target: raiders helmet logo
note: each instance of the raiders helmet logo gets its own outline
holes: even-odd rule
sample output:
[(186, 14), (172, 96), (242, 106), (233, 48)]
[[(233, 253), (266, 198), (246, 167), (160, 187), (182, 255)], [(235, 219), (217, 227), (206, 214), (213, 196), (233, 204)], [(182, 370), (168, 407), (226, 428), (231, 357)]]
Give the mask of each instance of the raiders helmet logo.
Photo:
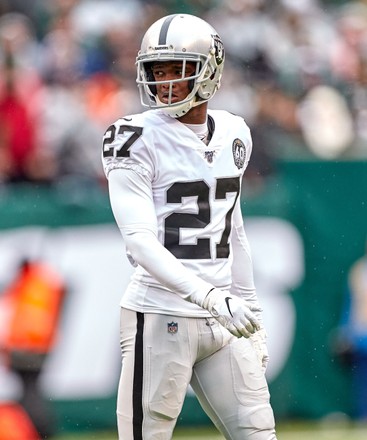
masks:
[(246, 150), (244, 144), (240, 139), (236, 138), (233, 142), (232, 147), (234, 162), (237, 168), (240, 169), (244, 166), (245, 161), (246, 157)]
[(219, 35), (212, 35), (214, 42), (215, 56), (216, 64), (219, 65), (224, 61), (224, 46), (222, 41)]

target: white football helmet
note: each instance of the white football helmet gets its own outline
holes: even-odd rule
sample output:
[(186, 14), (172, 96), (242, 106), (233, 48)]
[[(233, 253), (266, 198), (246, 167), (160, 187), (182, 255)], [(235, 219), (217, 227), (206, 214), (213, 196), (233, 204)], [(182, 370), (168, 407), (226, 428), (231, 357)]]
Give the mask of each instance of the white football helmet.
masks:
[[(172, 117), (178, 118), (187, 113), (191, 108), (199, 105), (209, 100), (219, 88), (223, 70), (225, 54), (223, 44), (215, 29), (202, 19), (188, 14), (173, 14), (162, 18), (152, 24), (145, 34), (136, 60), (137, 70), (137, 80), (142, 106), (162, 109)], [(151, 69), (154, 62), (160, 61), (174, 61), (182, 61), (182, 78), (166, 81), (155, 81)], [(183, 101), (171, 103), (173, 83), (188, 81), (191, 91)], [(169, 100), (167, 104), (163, 103), (158, 99), (156, 84), (169, 83)], [(185, 69), (187, 61), (196, 63), (196, 69), (193, 75), (185, 78)]]

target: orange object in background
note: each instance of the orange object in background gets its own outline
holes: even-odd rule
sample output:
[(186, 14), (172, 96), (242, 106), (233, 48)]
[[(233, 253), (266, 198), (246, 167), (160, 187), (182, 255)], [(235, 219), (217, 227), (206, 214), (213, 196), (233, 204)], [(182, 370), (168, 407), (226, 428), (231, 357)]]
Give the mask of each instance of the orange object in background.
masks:
[(23, 260), (11, 283), (7, 286), (0, 297), (0, 348), (9, 370), (15, 373), (21, 381), (23, 392), (19, 402), (5, 406), (0, 404), (0, 440), (37, 440), (41, 438), (51, 438), (56, 429), (52, 409), (42, 394), (39, 384), (39, 378), (42, 372), (45, 361), (54, 348), (66, 290), (64, 282), (57, 272), (46, 263), (39, 261)]
[(65, 289), (63, 281), (58, 274), (47, 265), (41, 262), (33, 262), (25, 261), (18, 274), (10, 286), (8, 286), (3, 295), (6, 301), (9, 312), (7, 326), (2, 343), (4, 350), (10, 352), (28, 352), (45, 354), (51, 351), (55, 342), (59, 318), (61, 311)]
[(41, 439), (27, 413), (23, 410), (21, 406), (16, 403), (4, 403), (0, 403), (0, 440), (41, 440)]

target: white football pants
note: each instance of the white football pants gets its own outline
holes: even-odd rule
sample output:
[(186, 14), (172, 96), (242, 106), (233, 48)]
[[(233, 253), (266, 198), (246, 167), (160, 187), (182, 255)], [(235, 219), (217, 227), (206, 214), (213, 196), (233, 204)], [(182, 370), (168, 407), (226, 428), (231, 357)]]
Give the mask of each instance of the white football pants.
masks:
[(190, 383), (202, 407), (225, 438), (232, 440), (276, 440), (273, 412), (269, 402), (269, 393), (267, 383), (249, 339), (234, 337), (214, 319), (188, 318), (156, 314), (144, 314), (121, 308), (121, 332), (122, 368), (118, 393), (117, 412), (119, 440), (170, 440)]

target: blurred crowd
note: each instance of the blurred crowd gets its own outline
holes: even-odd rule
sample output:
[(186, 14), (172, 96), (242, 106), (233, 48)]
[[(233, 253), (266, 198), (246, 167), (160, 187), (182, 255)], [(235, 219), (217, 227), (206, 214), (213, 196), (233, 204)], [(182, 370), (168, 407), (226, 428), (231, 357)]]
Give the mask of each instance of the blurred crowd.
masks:
[(253, 157), (247, 174), (255, 184), (276, 173), (276, 164), (280, 158), (333, 160), (341, 158), (367, 158), (367, 1), (267, 0), (0, 0), (0, 185), (27, 182), (50, 184), (71, 178), (103, 186), (105, 182), (100, 161), (102, 135), (109, 124), (120, 116), (142, 111), (136, 87), (135, 59), (143, 33), (154, 20), (171, 13), (184, 12), (199, 15), (214, 26), (223, 39), (227, 57), (221, 91), (211, 100), (210, 107), (226, 109), (244, 117), (251, 128), (254, 141)]

